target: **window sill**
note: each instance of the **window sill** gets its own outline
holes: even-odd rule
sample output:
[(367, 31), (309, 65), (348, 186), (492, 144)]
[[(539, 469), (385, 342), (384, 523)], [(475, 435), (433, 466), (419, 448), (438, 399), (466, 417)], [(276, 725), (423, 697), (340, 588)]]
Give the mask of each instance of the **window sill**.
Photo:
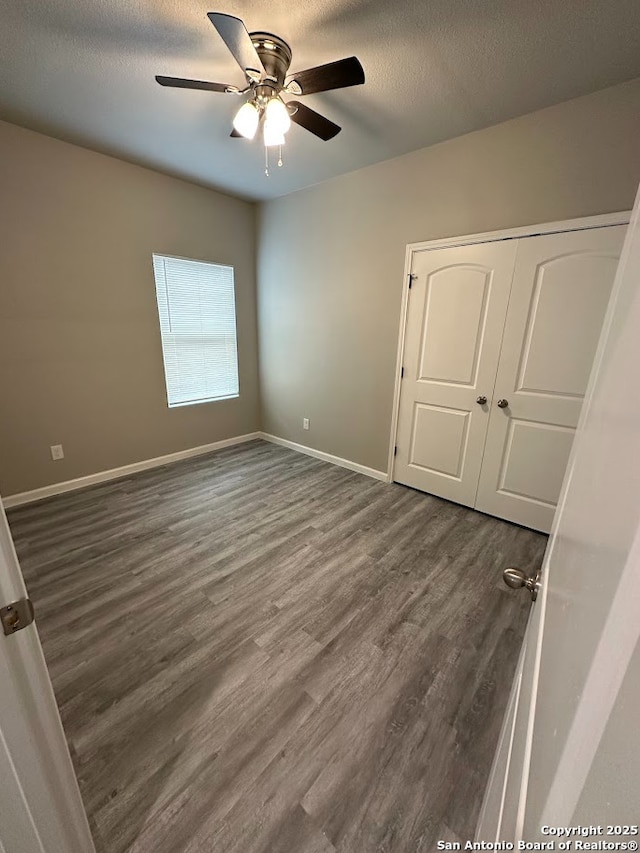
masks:
[(207, 403), (213, 403), (233, 399), (238, 399), (240, 395), (237, 393), (231, 395), (188, 401), (177, 403), (168, 403), (168, 408), (172, 409), (175, 408), (181, 408), (187, 406), (197, 405)]

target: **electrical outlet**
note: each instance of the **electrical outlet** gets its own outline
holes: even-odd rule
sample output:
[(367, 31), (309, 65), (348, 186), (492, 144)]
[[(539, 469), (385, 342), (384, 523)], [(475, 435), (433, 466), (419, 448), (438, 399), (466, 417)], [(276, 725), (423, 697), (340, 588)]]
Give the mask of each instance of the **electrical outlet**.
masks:
[(60, 445), (54, 445), (50, 446), (51, 457), (53, 461), (62, 460), (64, 457), (63, 445), (59, 444)]
[(308, 418), (303, 418), (303, 429), (305, 430), (309, 430), (310, 426), (310, 422)]

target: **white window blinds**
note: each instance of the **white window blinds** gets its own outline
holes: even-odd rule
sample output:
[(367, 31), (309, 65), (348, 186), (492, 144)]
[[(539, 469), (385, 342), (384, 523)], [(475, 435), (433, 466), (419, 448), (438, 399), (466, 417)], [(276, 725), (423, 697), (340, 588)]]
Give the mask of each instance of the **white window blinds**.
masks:
[(239, 392), (233, 267), (153, 254), (153, 261), (162, 343), (168, 402), (171, 407), (237, 397)]

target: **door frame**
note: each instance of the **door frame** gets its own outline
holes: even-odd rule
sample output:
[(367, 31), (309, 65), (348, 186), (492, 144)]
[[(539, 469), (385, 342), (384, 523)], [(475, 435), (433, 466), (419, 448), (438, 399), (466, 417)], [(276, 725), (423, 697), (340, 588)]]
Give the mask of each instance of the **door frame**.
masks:
[(391, 426), (388, 455), (387, 474), (387, 482), (393, 482), (394, 478), (395, 459), (394, 452), (397, 440), (401, 383), (401, 369), (403, 364), (409, 296), (409, 283), (414, 253), (466, 245), (524, 238), (551, 234), (594, 229), (620, 225), (628, 225), (631, 217), (631, 210), (579, 218), (527, 225), (522, 227), (449, 237), (411, 243), (406, 245), (399, 325)]

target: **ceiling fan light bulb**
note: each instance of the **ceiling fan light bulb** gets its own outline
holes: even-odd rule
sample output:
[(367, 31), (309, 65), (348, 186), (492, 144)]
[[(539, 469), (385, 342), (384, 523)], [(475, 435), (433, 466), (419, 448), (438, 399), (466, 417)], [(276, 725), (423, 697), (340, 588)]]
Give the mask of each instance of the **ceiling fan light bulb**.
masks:
[(268, 101), (266, 108), (265, 118), (282, 134), (286, 133), (289, 129), (291, 125), (291, 120), (285, 104), (279, 98), (275, 97)]
[(256, 133), (260, 116), (259, 111), (253, 102), (249, 101), (242, 105), (236, 114), (233, 120), (233, 127), (240, 135), (248, 139), (253, 139)]
[(285, 144), (285, 139), (284, 135), (277, 125), (275, 125), (267, 118), (264, 123), (264, 143), (266, 147), (281, 146)]

